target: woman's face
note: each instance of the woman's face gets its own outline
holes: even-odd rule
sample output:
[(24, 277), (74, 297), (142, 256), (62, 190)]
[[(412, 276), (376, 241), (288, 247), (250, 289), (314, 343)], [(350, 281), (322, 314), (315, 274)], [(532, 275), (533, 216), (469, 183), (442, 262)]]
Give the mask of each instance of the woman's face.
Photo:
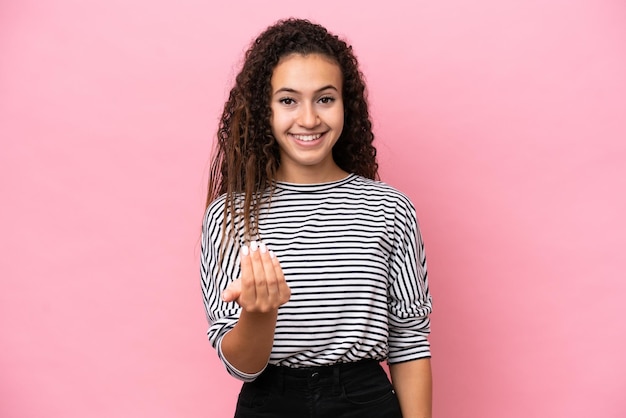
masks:
[(344, 109), (342, 97), (342, 74), (339, 66), (328, 57), (318, 54), (301, 55), (293, 54), (282, 58), (274, 69), (271, 79), (271, 116), (270, 121), (272, 132), (278, 143), (280, 152), (280, 166), (277, 173), (279, 180), (297, 183), (310, 183), (337, 180), (346, 174), (335, 164), (332, 155), (332, 148), (340, 137), (344, 124)]

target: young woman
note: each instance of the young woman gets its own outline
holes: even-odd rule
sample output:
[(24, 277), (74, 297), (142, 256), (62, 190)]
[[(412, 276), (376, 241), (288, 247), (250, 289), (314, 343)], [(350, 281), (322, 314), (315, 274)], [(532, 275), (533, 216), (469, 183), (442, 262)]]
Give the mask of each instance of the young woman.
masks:
[[(363, 79), (351, 47), (321, 26), (305, 20), (289, 19), (269, 27), (253, 42), (223, 110), (209, 182), (206, 214), (203, 223), (201, 272), (204, 301), (210, 326), (207, 336), (230, 374), (244, 381), (235, 412), (235, 417), (431, 417), (431, 375), (428, 337), (431, 306), (423, 245), (413, 205), (405, 195), (380, 181)], [(379, 363), (388, 360), (393, 386)]]

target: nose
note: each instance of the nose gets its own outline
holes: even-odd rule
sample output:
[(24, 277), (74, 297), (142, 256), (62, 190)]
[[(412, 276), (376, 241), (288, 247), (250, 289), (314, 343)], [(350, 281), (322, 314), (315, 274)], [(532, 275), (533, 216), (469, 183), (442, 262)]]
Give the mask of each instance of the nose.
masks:
[(318, 125), (320, 121), (319, 116), (315, 108), (312, 104), (306, 104), (301, 107), (300, 112), (298, 116), (298, 121), (297, 121), (299, 125), (305, 128), (312, 128)]

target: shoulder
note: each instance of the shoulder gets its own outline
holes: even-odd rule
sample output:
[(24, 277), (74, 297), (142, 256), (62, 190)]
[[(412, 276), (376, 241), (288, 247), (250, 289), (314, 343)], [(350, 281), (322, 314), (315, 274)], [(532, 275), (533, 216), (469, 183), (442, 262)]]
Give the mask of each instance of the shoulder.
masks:
[(204, 216), (204, 224), (206, 225), (213, 222), (220, 222), (223, 220), (225, 203), (226, 199), (226, 195), (224, 194), (212, 201), (206, 209)]
[(382, 181), (370, 179), (356, 175), (351, 184), (359, 193), (369, 195), (373, 197), (392, 202), (397, 206), (401, 207), (414, 212), (415, 210), (414, 206), (410, 198), (406, 194), (394, 187)]

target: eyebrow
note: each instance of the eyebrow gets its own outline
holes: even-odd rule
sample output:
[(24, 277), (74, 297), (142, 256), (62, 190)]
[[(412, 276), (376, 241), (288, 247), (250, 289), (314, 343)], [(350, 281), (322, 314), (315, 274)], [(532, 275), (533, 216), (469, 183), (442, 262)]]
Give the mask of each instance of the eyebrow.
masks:
[[(301, 93), (296, 90), (288, 87), (282, 87), (274, 92), (273, 94), (283, 93), (284, 92), (297, 94)], [(338, 94), (339, 90), (334, 86), (329, 84), (316, 90), (315, 93), (319, 93), (325, 90), (331, 89), (336, 91)]]

